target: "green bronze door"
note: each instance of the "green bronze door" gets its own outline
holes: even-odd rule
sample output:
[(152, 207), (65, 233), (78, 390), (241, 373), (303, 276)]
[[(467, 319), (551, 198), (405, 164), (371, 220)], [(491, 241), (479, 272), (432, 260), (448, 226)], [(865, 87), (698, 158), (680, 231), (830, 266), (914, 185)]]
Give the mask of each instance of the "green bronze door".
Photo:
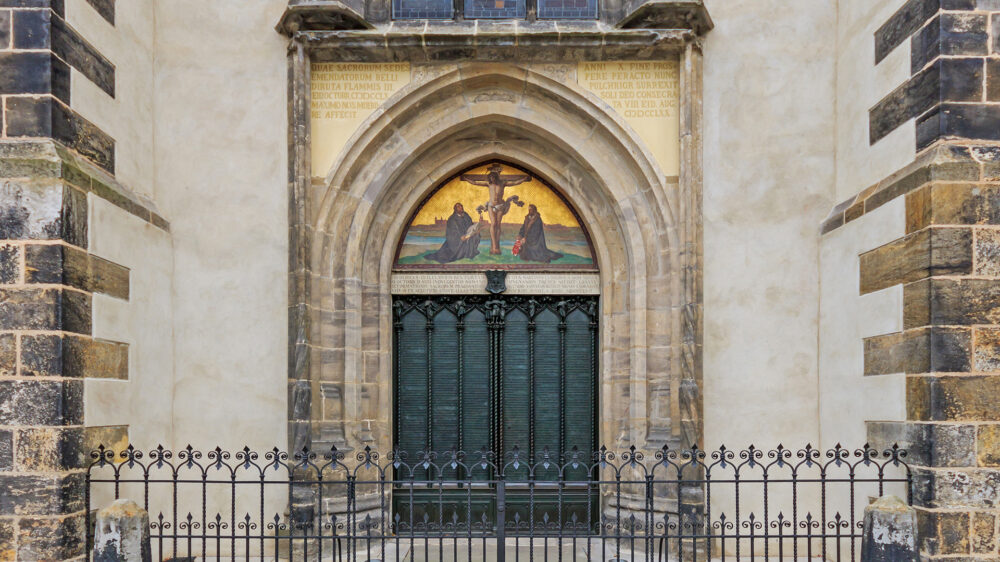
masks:
[[(394, 476), (398, 480), (413, 480), (473, 481), (472, 486), (456, 484), (397, 487), (393, 508), (402, 520), (454, 521), (494, 522), (496, 470), (451, 468), (452, 451), (463, 451), (466, 465), (471, 467), (485, 450), (492, 452), (491, 461), (505, 470), (507, 527), (517, 520), (524, 522), (546, 520), (581, 529), (596, 516), (594, 491), (572, 482), (586, 480), (595, 442), (598, 305), (597, 296), (549, 297), (504, 296), (422, 297), (407, 296), (394, 299), (395, 446), (405, 459)], [(533, 486), (528, 486), (528, 463), (550, 460), (550, 467), (537, 466)], [(557, 485), (560, 465), (571, 461), (575, 451), (580, 463), (565, 470), (562, 485)], [(419, 462), (430, 451), (439, 470), (425, 470)]]

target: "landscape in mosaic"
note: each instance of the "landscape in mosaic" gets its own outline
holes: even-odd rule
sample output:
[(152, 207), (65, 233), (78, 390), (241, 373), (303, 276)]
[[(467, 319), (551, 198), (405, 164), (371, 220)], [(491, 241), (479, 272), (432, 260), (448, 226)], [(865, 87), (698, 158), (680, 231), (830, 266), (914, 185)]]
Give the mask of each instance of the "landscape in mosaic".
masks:
[(396, 268), (401, 269), (556, 269), (595, 270), (595, 262), (587, 233), (568, 203), (554, 190), (527, 172), (503, 163), (494, 162), (470, 170), (446, 182), (423, 203), (410, 221), (397, 253)]

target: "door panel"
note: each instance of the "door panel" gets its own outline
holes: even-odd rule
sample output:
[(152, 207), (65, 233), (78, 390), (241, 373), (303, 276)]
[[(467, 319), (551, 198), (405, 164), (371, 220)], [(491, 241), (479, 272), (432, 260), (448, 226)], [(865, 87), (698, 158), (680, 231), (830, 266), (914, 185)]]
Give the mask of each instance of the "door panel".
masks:
[[(527, 518), (532, 511), (556, 521), (571, 512), (579, 517), (591, 512), (592, 493), (549, 485), (535, 486), (533, 492), (525, 485), (530, 459), (550, 461), (548, 468), (538, 468), (533, 479), (538, 483), (558, 480), (561, 455), (575, 448), (584, 452), (581, 459), (588, 460), (594, 448), (597, 357), (597, 297), (524, 297), (520, 296), (406, 297), (394, 299), (395, 445), (412, 467), (430, 450), (441, 462), (439, 471), (419, 469), (413, 472), (415, 479), (495, 480), (498, 475), (480, 470), (469, 473), (445, 465), (453, 450), (465, 451), (470, 462), (484, 448), (495, 453), (494, 463), (505, 467), (504, 478), (509, 482), (508, 509)], [(398, 515), (424, 517), (458, 516), (463, 522), (472, 511), (475, 522), (495, 504), (492, 487), (457, 488), (435, 485), (437, 491), (413, 491), (409, 485), (399, 489), (394, 499)], [(588, 469), (583, 466), (567, 471), (563, 480), (586, 478)], [(477, 509), (447, 508), (448, 502), (459, 504)], [(399, 471), (397, 479), (408, 479), (409, 471)], [(516, 468), (510, 464), (515, 457), (520, 461)]]

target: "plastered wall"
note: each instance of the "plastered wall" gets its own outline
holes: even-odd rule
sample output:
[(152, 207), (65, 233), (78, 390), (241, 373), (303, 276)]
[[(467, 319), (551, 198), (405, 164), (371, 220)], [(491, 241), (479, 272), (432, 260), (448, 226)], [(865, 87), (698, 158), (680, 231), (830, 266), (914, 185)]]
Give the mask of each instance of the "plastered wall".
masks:
[(915, 120), (910, 120), (872, 146), (869, 140), (869, 110), (884, 97), (910, 78), (910, 42), (906, 41), (875, 66), (874, 32), (904, 4), (906, 0), (839, 0), (837, 14), (836, 155), (836, 201), (840, 202), (852, 196), (911, 162), (915, 155)]
[(819, 283), (819, 225), (834, 203), (835, 76), (834, 71), (836, 2), (828, 0), (793, 3), (776, 0), (714, 0), (707, 3), (716, 25), (705, 43), (704, 322), (705, 447), (742, 447), (754, 442), (758, 447), (801, 446), (818, 440), (817, 356)]
[(156, 70), (154, 89), (157, 201), (170, 221), (174, 242), (173, 329), (175, 342), (173, 424), (176, 445), (267, 448), (286, 445), (288, 197), (287, 184), (286, 40), (272, 30), (286, 2), (282, 0), (174, 0), (155, 4)]

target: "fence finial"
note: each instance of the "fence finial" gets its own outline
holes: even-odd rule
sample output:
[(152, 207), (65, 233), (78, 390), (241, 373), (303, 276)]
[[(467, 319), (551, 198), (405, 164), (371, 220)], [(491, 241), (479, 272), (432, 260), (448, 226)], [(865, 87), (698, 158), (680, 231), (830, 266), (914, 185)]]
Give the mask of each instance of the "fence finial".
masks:
[(917, 535), (917, 520), (915, 510), (898, 497), (886, 494), (865, 508), (862, 547), (862, 562), (917, 562), (919, 558)]
[(98, 511), (96, 521), (93, 560), (97, 562), (151, 562), (148, 513), (131, 500), (120, 499), (115, 501), (109, 506)]

